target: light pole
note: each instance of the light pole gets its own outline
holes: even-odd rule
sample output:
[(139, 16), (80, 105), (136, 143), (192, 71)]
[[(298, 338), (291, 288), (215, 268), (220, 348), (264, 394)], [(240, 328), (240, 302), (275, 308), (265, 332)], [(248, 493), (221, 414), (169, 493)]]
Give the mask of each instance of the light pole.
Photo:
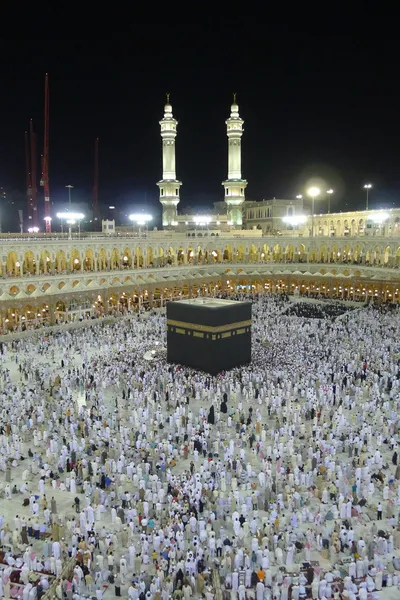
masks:
[(84, 218), (84, 214), (80, 213), (65, 212), (61, 213), (57, 213), (57, 219), (58, 217), (61, 221), (61, 228), (63, 232), (63, 226), (62, 228), (63, 220), (65, 219), (69, 227), (69, 239), (73, 238), (72, 237), (71, 231), (72, 225), (76, 224), (77, 221), (78, 223), (78, 227), (79, 235), (80, 237), (80, 221)]
[(366, 189), (366, 210), (369, 210), (369, 191), (372, 187), (372, 184), (369, 183), (364, 185), (364, 189)]
[(141, 227), (143, 226), (147, 226), (148, 228), (148, 222), (152, 220), (152, 215), (146, 214), (137, 213), (129, 215), (129, 219), (135, 224), (138, 225), (139, 231), (138, 230), (139, 236), (140, 237), (141, 235)]
[(68, 189), (69, 205), (69, 211), (71, 211), (71, 189), (72, 189), (75, 187), (69, 184), (69, 185), (64, 186)]
[[(303, 195), (301, 194), (297, 194), (296, 197), (296, 199), (301, 200), (303, 199)], [(302, 211), (304, 207), (304, 202), (302, 201), (301, 206)], [(296, 211), (297, 213), (297, 208)]]
[(328, 214), (330, 214), (331, 195), (335, 192), (334, 191), (333, 189), (328, 189), (326, 193), (328, 194)]
[(384, 224), (385, 221), (389, 218), (389, 214), (385, 212), (381, 212), (373, 214), (369, 217), (378, 228), (378, 234), (382, 236), (382, 228)]
[(72, 239), (72, 232), (71, 234), (72, 225), (75, 225), (76, 221), (72, 219), (69, 219), (66, 221), (69, 227), (68, 238), (68, 239)]
[(312, 187), (307, 190), (308, 195), (312, 198), (312, 228), (311, 237), (314, 237), (314, 219), (315, 203), (315, 199), (320, 193), (320, 189), (317, 187)]
[(300, 225), (306, 224), (307, 218), (305, 215), (287, 215), (282, 218), (283, 223), (284, 223), (290, 226), (294, 231)]

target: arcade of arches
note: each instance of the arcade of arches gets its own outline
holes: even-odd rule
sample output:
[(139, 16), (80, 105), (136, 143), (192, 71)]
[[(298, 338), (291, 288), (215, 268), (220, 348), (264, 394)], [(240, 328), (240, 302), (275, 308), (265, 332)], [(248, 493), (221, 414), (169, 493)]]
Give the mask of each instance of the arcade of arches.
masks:
[(226, 243), (222, 240), (208, 243), (199, 244), (199, 240), (192, 244), (185, 240), (184, 244), (172, 243), (163, 247), (144, 244), (140, 246), (106, 245), (91, 248), (84, 242), (69, 248), (59, 247), (53, 242), (49, 248), (41, 249), (27, 249), (25, 244), (21, 244), (18, 250), (3, 245), (0, 263), (0, 275), (4, 278), (16, 278), (29, 276), (125, 270), (171, 266), (231, 263), (239, 264), (294, 263), (339, 263), (362, 264), (379, 266), (400, 267), (400, 247), (395, 243), (377, 243), (376, 239), (361, 242), (357, 239), (307, 240), (307, 243), (291, 239), (286, 240), (276, 239), (265, 244), (263, 240), (239, 243)]
[(227, 273), (220, 277), (208, 277), (206, 281), (182, 282), (160, 286), (153, 284), (134, 288), (129, 286), (123, 291), (112, 289), (99, 293), (76, 294), (72, 293), (41, 299), (36, 302), (33, 298), (2, 303), (0, 311), (0, 334), (21, 329), (32, 329), (45, 322), (53, 324), (73, 321), (79, 319), (137, 311), (141, 308), (162, 307), (170, 299), (195, 297), (199, 295), (213, 295), (221, 293), (232, 294), (240, 291), (253, 294), (266, 293), (286, 293), (310, 297), (354, 300), (362, 302), (370, 299), (400, 303), (400, 283), (377, 281), (366, 282), (362, 279), (349, 281), (346, 277), (331, 278), (318, 275), (255, 276), (241, 275), (233, 276)]
[[(0, 332), (4, 333), (18, 329), (33, 328), (44, 322), (55, 323), (162, 305), (171, 298), (210, 295), (221, 292), (229, 294), (241, 290), (275, 293), (284, 291), (301, 295), (343, 298), (359, 301), (371, 299), (399, 302), (400, 277), (397, 270), (400, 266), (400, 247), (395, 243), (377, 243), (376, 239), (370, 241), (350, 240), (288, 240), (276, 238), (267, 244), (265, 238), (257, 240), (224, 240), (202, 241), (187, 240), (174, 243), (171, 239), (161, 245), (141, 243), (140, 247), (108, 240), (90, 247), (90, 242), (51, 243), (47, 248), (27, 248), (27, 243), (11, 246), (3, 245), (0, 264)], [(116, 275), (107, 275), (112, 270)]]

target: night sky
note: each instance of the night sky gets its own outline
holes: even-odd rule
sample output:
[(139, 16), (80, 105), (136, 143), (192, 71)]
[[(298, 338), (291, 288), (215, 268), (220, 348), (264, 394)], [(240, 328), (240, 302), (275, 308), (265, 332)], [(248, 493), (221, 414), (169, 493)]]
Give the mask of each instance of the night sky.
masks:
[(165, 93), (170, 91), (174, 115), (178, 120), (177, 175), (183, 182), (180, 207), (204, 208), (224, 197), (221, 182), (227, 175), (227, 141), (224, 121), (228, 116), (234, 91), (246, 129), (242, 140), (242, 173), (248, 181), (247, 198), (293, 197), (302, 191), (312, 176), (322, 177), (335, 191), (333, 208), (349, 210), (365, 205), (363, 184), (370, 181), (375, 185), (370, 197), (370, 206), (400, 206), (400, 109), (398, 75), (399, 41), (371, 17), (369, 27), (354, 14), (351, 21), (325, 19), (316, 29), (315, 21), (293, 20), (293, 24), (261, 24), (257, 16), (229, 21), (204, 19), (202, 25), (169, 24), (167, 39), (162, 24), (137, 24), (121, 35), (112, 34), (100, 41), (57, 39), (18, 42), (18, 52), (10, 51), (9, 43), (1, 42), (2, 91), (0, 97), (0, 185), (24, 192), (25, 182), (24, 133), (32, 116), (38, 136), (38, 146), (42, 149), (44, 73), (49, 71), (51, 100), (50, 183), (52, 201), (61, 202), (67, 197), (66, 183), (74, 185), (74, 199), (90, 199), (93, 177), (94, 138), (100, 137), (100, 200), (103, 205), (114, 204), (124, 212), (143, 206), (154, 212), (159, 210), (157, 180), (161, 179), (161, 145), (158, 121), (162, 118)]

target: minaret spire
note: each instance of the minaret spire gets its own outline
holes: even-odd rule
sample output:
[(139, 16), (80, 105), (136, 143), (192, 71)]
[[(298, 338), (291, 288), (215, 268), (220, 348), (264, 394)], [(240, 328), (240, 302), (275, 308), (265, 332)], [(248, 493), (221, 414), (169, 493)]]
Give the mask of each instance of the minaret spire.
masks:
[(161, 127), (162, 149), (163, 170), (162, 179), (157, 184), (160, 191), (160, 201), (163, 206), (163, 227), (170, 227), (176, 223), (177, 213), (177, 206), (180, 200), (179, 193), (182, 182), (178, 181), (176, 177), (175, 150), (175, 141), (177, 133), (177, 120), (173, 118), (172, 107), (169, 102), (170, 94), (167, 92), (166, 97), (167, 102), (164, 107), (164, 117), (159, 123)]
[(228, 178), (222, 184), (225, 190), (225, 201), (227, 205), (228, 217), (228, 222), (234, 226), (242, 226), (242, 205), (245, 200), (245, 189), (247, 185), (247, 181), (242, 179), (241, 168), (241, 138), (243, 134), (243, 125), (244, 121), (239, 117), (239, 108), (236, 102), (236, 93), (234, 93), (230, 117), (226, 120), (228, 143)]

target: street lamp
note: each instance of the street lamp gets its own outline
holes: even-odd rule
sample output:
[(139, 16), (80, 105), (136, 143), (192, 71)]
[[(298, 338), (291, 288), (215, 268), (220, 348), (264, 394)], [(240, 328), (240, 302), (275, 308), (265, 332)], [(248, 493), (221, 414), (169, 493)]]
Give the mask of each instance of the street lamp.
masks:
[(332, 189), (328, 189), (326, 193), (328, 194), (328, 215), (330, 212), (330, 208), (331, 196), (334, 192), (334, 190)]
[(369, 195), (369, 191), (372, 187), (372, 184), (369, 183), (364, 185), (364, 189), (366, 189), (366, 210), (368, 210)]
[(375, 213), (371, 215), (370, 219), (376, 224), (378, 225), (382, 225), (384, 221), (385, 221), (389, 218), (389, 214), (385, 212), (378, 212), (380, 213)]
[(63, 233), (63, 220), (65, 220), (69, 227), (69, 240), (72, 237), (71, 232), (72, 225), (75, 225), (78, 221), (78, 234), (80, 237), (80, 221), (84, 218), (84, 214), (80, 213), (66, 212), (57, 213), (57, 218), (61, 219), (61, 230)]
[(72, 239), (72, 235), (71, 232), (72, 226), (76, 224), (76, 221), (73, 219), (69, 219), (65, 222), (68, 224), (69, 228), (69, 232), (68, 239)]
[(209, 225), (212, 221), (212, 217), (210, 216), (204, 216), (198, 215), (193, 217), (193, 221), (195, 225), (195, 228), (200, 227), (208, 230), (209, 226)]
[(307, 217), (304, 215), (289, 215), (282, 217), (282, 221), (286, 224), (290, 225), (291, 226), (296, 226), (300, 224), (304, 224), (307, 220)]
[(312, 238), (314, 235), (314, 215), (315, 199), (320, 193), (320, 189), (317, 187), (310, 187), (307, 192), (308, 194), (312, 199)]
[(291, 227), (292, 227), (293, 230), (300, 225), (305, 224), (308, 218), (304, 215), (288, 215), (283, 217), (282, 218), (282, 222)]
[(379, 213), (373, 213), (369, 218), (368, 216), (368, 220), (370, 220), (375, 224), (378, 229), (378, 234), (382, 236), (383, 227), (385, 222), (389, 217), (390, 216), (388, 213), (380, 211)]
[(69, 211), (71, 211), (71, 189), (75, 188), (73, 187), (75, 186), (69, 185), (64, 186), (68, 189), (69, 205)]
[(141, 227), (144, 226), (148, 226), (148, 222), (152, 220), (152, 215), (139, 213), (135, 213), (130, 215), (129, 214), (129, 218), (134, 224), (138, 225), (139, 229), (139, 238), (141, 234)]

